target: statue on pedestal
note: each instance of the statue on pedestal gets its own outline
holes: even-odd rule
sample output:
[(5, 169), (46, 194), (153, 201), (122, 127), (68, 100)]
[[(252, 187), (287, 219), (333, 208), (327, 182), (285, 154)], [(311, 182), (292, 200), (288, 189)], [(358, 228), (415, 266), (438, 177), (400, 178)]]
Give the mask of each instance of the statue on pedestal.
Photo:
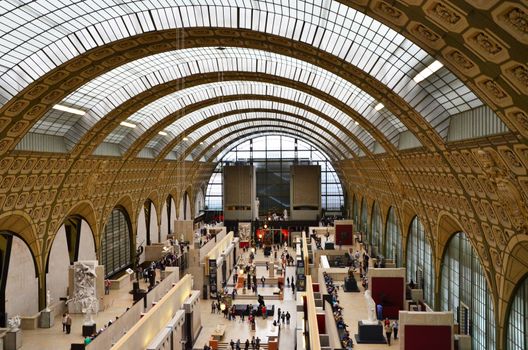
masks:
[(20, 316), (18, 315), (8, 319), (8, 324), (9, 332), (17, 332), (19, 329), (21, 322)]
[(368, 320), (363, 320), (363, 323), (367, 323), (372, 324), (378, 323), (377, 317), (376, 314), (376, 305), (374, 299), (372, 298), (370, 290), (366, 290), (364, 295), (367, 302), (367, 310)]
[(80, 311), (85, 314), (84, 325), (94, 325), (93, 314), (98, 312), (98, 301), (96, 295), (96, 274), (95, 269), (97, 265), (97, 261), (79, 261), (74, 264), (74, 288), (73, 297), (66, 302), (68, 303), (73, 302), (80, 307)]
[(256, 197), (255, 201), (254, 205), (255, 203), (255, 213), (254, 218), (258, 220), (259, 216), (259, 210), (260, 202), (258, 198), (259, 197)]

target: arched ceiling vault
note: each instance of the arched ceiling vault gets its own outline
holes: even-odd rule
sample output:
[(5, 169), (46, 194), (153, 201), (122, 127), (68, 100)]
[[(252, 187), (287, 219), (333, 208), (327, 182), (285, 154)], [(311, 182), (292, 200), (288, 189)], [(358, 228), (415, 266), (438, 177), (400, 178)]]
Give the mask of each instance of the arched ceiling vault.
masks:
[[(262, 124), (266, 122), (265, 126), (275, 126), (286, 125), (290, 128), (295, 129), (307, 140), (315, 144), (327, 154), (330, 158), (334, 162), (340, 159), (347, 159), (355, 154), (344, 142), (313, 122), (308, 125), (304, 125), (295, 121), (295, 116), (287, 119), (268, 118), (257, 115), (257, 116), (228, 123), (222, 123), (218, 126), (195, 139), (190, 146), (186, 148), (181, 152), (178, 160), (182, 161), (186, 159), (189, 155), (193, 154), (193, 159), (198, 160), (205, 158), (205, 161), (215, 161), (211, 156), (217, 143), (221, 140), (230, 141), (230, 138), (226, 136), (237, 131), (239, 127), (246, 129), (253, 127), (256, 129), (263, 130)], [(194, 154), (200, 154), (195, 157)]]
[[(173, 151), (178, 154), (185, 153), (184, 160), (199, 144), (197, 140), (207, 145), (201, 148), (206, 148), (211, 145), (212, 137), (219, 127), (224, 127), (229, 120), (238, 120), (238, 122), (250, 122), (269, 115), (268, 120), (281, 120), (283, 117), (289, 120), (298, 121), (301, 125), (305, 124), (309, 124), (312, 129), (317, 129), (321, 130), (335, 140), (331, 143), (339, 149), (346, 149), (348, 157), (356, 157), (354, 151), (344, 142), (343, 138), (337, 136), (334, 132), (322, 127), (315, 122), (309, 119), (299, 115), (282, 111), (278, 109), (272, 109), (256, 108), (254, 109), (248, 109), (234, 110), (224, 113), (214, 115), (197, 123), (186, 129), (177, 137), (170, 140), (156, 156), (159, 159), (164, 159), (169, 152)], [(345, 128), (338, 128), (339, 124), (335, 127), (346, 135), (347, 131)], [(182, 142), (184, 137), (188, 138), (190, 142)]]
[[(37, 108), (32, 110), (32, 117), (36, 118), (35, 113), (37, 112), (36, 109), (44, 108), (39, 112), (45, 111), (44, 110), (45, 108), (41, 105), (40, 104)], [(412, 124), (413, 127), (411, 128), (415, 130), (414, 132), (416, 132), (416, 130), (420, 131), (420, 126), (417, 127), (418, 124)], [(397, 106), (392, 104), (391, 104), (387, 101), (382, 101), (387, 103), (384, 103), (390, 107), (388, 108), (394, 107), (397, 109), (399, 108), (394, 106)], [(91, 72), (96, 71), (99, 73), (101, 73), (102, 69), (102, 67), (100, 67), (101, 69), (99, 70), (93, 68), (96, 68), (92, 66), (91, 68)], [(421, 126), (427, 128), (427, 124), (422, 121), (418, 120), (417, 123), (420, 123)], [(409, 115), (414, 118), (418, 117), (419, 116), (411, 112)], [(359, 73), (361, 75), (358, 71), (357, 69), (351, 69), (350, 71), (355, 73)], [(407, 104), (400, 100), (399, 102), (403, 102), (401, 105), (405, 106)], [(364, 83), (362, 84), (358, 84), (363, 88), (365, 88)], [(420, 137), (420, 135), (418, 131), (418, 136), (422, 141), (423, 137)], [(19, 131), (22, 126), (19, 125), (17, 128)], [(399, 116), (401, 120), (402, 119), (403, 122), (404, 120), (400, 114)], [(58, 102), (58, 99), (56, 99), (52, 101), (54, 102)], [(27, 131), (27, 128), (23, 127), (24, 131)], [(189, 40), (184, 41), (188, 44), (189, 44)], [(350, 72), (347, 72), (347, 75), (350, 76)], [(434, 135), (434, 133), (429, 133), (429, 135)], [(389, 98), (391, 94), (389, 92), (388, 94)], [(20, 104), (16, 107), (22, 107)], [(136, 49), (135, 53), (138, 54), (138, 52)], [(11, 110), (13, 113), (16, 109), (15, 110), (11, 109)], [(354, 77), (354, 81), (358, 79)], [(428, 142), (426, 142), (430, 145), (432, 143)], [(80, 79), (76, 79), (77, 82)], [(379, 92), (375, 94), (379, 95)], [(62, 97), (65, 94), (61, 94)], [(28, 107), (28, 105), (23, 106), (26, 107)], [(27, 126), (27, 124), (21, 123), (23, 124)], [(229, 43), (229, 40), (226, 41)], [(43, 93), (41, 90), (40, 93)], [(239, 41), (239, 45), (241, 44)], [(164, 45), (159, 44), (162, 46)], [(262, 47), (262, 45), (259, 46)], [(345, 74), (344, 71), (343, 74)], [(380, 88), (379, 85), (378, 88)], [(35, 93), (35, 91), (32, 92)], [(82, 73), (81, 76), (82, 78)]]
[[(260, 133), (273, 131), (278, 133), (283, 128), (290, 133), (290, 134), (308, 141), (320, 149), (328, 156), (331, 161), (343, 157), (343, 153), (336, 149), (328, 146), (328, 143), (333, 141), (322, 135), (318, 135), (315, 131), (303, 126), (302, 132), (298, 130), (298, 125), (290, 122), (284, 121), (277, 122), (264, 119), (260, 122), (249, 126), (242, 123), (230, 123), (220, 134), (218, 130), (214, 137), (219, 136), (212, 142), (210, 147), (198, 149), (194, 160), (198, 161), (204, 157), (206, 161), (214, 159), (215, 151), (211, 149), (213, 145), (219, 146), (231, 144), (231, 138), (235, 138), (244, 135), (248, 134), (256, 135)], [(221, 143), (217, 145), (220, 141)]]

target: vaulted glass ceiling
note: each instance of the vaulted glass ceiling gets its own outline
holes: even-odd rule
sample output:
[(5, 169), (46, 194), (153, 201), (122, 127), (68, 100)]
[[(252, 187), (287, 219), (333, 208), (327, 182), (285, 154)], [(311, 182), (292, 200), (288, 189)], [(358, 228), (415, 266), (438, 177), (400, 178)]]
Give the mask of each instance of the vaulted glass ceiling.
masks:
[[(295, 116), (280, 113), (258, 112), (244, 113), (232, 115), (209, 123), (186, 135), (187, 140), (178, 144), (172, 151), (179, 155), (186, 152), (188, 145), (195, 141), (201, 139), (206, 148), (220, 137), (224, 137), (225, 126), (238, 122), (245, 127), (249, 125), (257, 125), (263, 121), (271, 125), (276, 125), (285, 121), (292, 124), (289, 126), (299, 125), (294, 128), (301, 129), (310, 129), (321, 135), (326, 139), (331, 140), (332, 145), (345, 154), (348, 158), (352, 158), (353, 154), (350, 147), (356, 145), (344, 142), (349, 139), (345, 137), (339, 137), (340, 131), (334, 126), (329, 125), (327, 131), (316, 122), (305, 121)], [(168, 139), (160, 136), (158, 139)], [(153, 145), (146, 145), (148, 147)]]
[[(4, 102), (36, 79), (64, 62), (95, 47), (138, 34), (175, 28), (208, 27), (249, 29), (303, 42), (339, 57), (372, 75), (414, 107), (441, 135), (445, 136), (450, 115), (481, 105), (481, 101), (451, 73), (443, 67), (435, 76), (416, 84), (411, 78), (434, 60), (422, 49), (390, 28), (367, 16), (336, 1), (243, 1), (195, 0), (170, 2), (162, 1), (132, 1), (125, 3), (116, 0), (103, 2), (91, 1), (42, 1), (23, 4), (13, 1), (5, 1), (0, 4), (2, 23), (0, 27), (0, 91)], [(296, 59), (252, 49), (232, 48), (221, 51), (210, 48), (196, 48), (163, 53), (135, 61), (97, 78), (66, 98), (63, 103), (88, 109), (88, 115), (80, 118), (52, 112), (31, 131), (64, 136), (71, 146), (98, 120), (121, 102), (161, 82), (195, 73), (223, 70), (265, 72), (302, 80), (341, 99), (346, 98), (355, 109), (381, 131), (393, 144), (397, 143), (398, 134), (407, 129), (386, 107), (379, 112), (373, 109), (376, 102), (372, 97), (351, 84), (326, 71)], [(142, 131), (151, 126), (151, 114), (141, 121)], [(61, 127), (49, 126), (61, 122)]]
[[(366, 147), (370, 147), (375, 140), (370, 134), (359, 125), (356, 125), (354, 119), (332, 105), (313, 96), (288, 87), (267, 83), (244, 81), (227, 81), (201, 85), (185, 89), (162, 98), (140, 110), (127, 119), (127, 122), (136, 123), (146, 128), (163, 119), (168, 115), (184, 109), (188, 105), (201, 101), (213, 99), (215, 104), (224, 102), (221, 98), (227, 96), (259, 95), (265, 97), (273, 96), (303, 104), (328, 116), (330, 120), (334, 120), (349, 129), (352, 133), (356, 134), (358, 138)], [(224, 105), (219, 107), (203, 108), (193, 113), (177, 117), (176, 121), (164, 130), (177, 135), (195, 123), (214, 114), (216, 108), (221, 112), (229, 111), (228, 107), (236, 105)], [(117, 128), (106, 138), (105, 142), (118, 143), (126, 150), (143, 132), (142, 128), (131, 129), (123, 126)], [(149, 109), (147, 113), (143, 111)], [(356, 146), (354, 151), (358, 151)]]

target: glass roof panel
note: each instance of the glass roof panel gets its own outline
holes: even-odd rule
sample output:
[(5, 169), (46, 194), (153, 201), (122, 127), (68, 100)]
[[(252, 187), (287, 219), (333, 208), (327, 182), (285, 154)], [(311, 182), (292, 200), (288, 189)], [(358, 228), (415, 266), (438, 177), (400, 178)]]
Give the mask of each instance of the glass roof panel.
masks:
[[(8, 99), (38, 78), (64, 62), (97, 46), (141, 33), (176, 28), (205, 26), (249, 29), (278, 35), (306, 43), (344, 59), (367, 72), (396, 92), (412, 105), (416, 107), (415, 97), (425, 88), (429, 96), (434, 98), (439, 91), (432, 78), (418, 85), (412, 79), (417, 73), (433, 60), (426, 52), (398, 33), (375, 20), (337, 1), (328, 0), (324, 1), (304, 0), (293, 1), (277, 0), (272, 1), (222, 0), (181, 0), (169, 3), (163, 0), (137, 0), (132, 2), (91, 0), (62, 2), (53, 0), (42, 0), (38, 2), (18, 3), (8, 3), (0, 19), (0, 94)], [(448, 106), (448, 111), (443, 110), (442, 103), (432, 99), (435, 105), (420, 112), (429, 121), (439, 117), (448, 118), (451, 110), (467, 108), (477, 103), (482, 104), (472, 93), (466, 93), (464, 87), (452, 88), (460, 98), (453, 100), (454, 107)], [(426, 115), (431, 110), (434, 116)], [(452, 77), (445, 77), (448, 82)], [(453, 86), (460, 85), (458, 81)]]
[[(248, 130), (237, 131), (238, 128), (227, 128), (221, 132), (223, 137), (215, 135), (215, 140), (217, 140), (216, 147), (208, 149), (205, 153), (205, 159), (208, 161), (214, 161), (210, 159), (219, 148), (222, 149), (226, 145), (230, 144), (235, 140), (254, 138), (257, 134), (259, 136), (266, 135), (294, 135), (298, 138), (306, 142), (314, 145), (319, 149), (324, 150), (328, 157), (330, 157), (334, 160), (342, 158), (342, 155), (334, 153), (335, 148), (331, 148), (314, 132), (306, 129), (304, 132), (287, 129), (283, 126), (274, 127), (269, 125), (259, 126), (258, 125)], [(202, 149), (200, 148), (193, 151), (193, 157), (198, 156)], [(226, 153), (228, 150), (223, 150), (218, 157), (214, 158), (217, 160), (221, 158), (221, 154)], [(232, 133), (228, 139), (225, 135), (229, 133)]]
[[(273, 113), (254, 112), (232, 115), (212, 122), (190, 133), (186, 134), (188, 141), (184, 141), (177, 145), (173, 150), (178, 154), (182, 153), (194, 142), (202, 138), (210, 132), (216, 130), (220, 133), (224, 126), (235, 122), (239, 122), (245, 126), (256, 125), (264, 123), (272, 124), (271, 120), (278, 121), (274, 123), (281, 124), (283, 120), (290, 122), (289, 126), (301, 131), (307, 129), (316, 130), (330, 140), (335, 141), (331, 144), (350, 156), (350, 152), (344, 147), (343, 142), (350, 148), (357, 147), (355, 144), (345, 143), (349, 138), (344, 136), (344, 134), (334, 126), (328, 126), (328, 129), (331, 133), (324, 129), (322, 125), (320, 126), (300, 121), (298, 118), (278, 113)], [(159, 142), (149, 147), (160, 150), (160, 146), (165, 146), (171, 140), (167, 138), (163, 139), (158, 138)], [(208, 137), (203, 142), (207, 145), (214, 141), (214, 137)], [(300, 126), (296, 126), (290, 123), (302, 124)], [(263, 122), (258, 119), (268, 119)]]
[[(386, 110), (383, 114), (375, 112), (373, 106), (378, 103), (369, 95), (354, 85), (339, 77), (320, 68), (299, 60), (258, 50), (238, 48), (230, 48), (220, 51), (215, 48), (208, 47), (168, 52), (152, 56), (129, 63), (113, 70), (93, 80), (65, 98), (61, 103), (67, 105), (75, 106), (80, 109), (91, 110), (92, 114), (101, 118), (111, 110), (135, 95), (163, 82), (179, 78), (188, 74), (197, 74), (222, 70), (229, 71), (245, 71), (252, 72), (256, 71), (276, 75), (303, 82), (331, 95), (344, 102), (368, 119), (396, 144), (396, 136), (407, 129), (393, 114)], [(159, 103), (149, 105), (140, 111), (141, 116), (151, 114)], [(151, 125), (143, 124), (146, 128)]]
[[(360, 141), (368, 147), (374, 142), (374, 138), (359, 125), (355, 125), (354, 121), (340, 110), (317, 98), (299, 91), (286, 87), (258, 82), (240, 81), (227, 81), (201, 85), (182, 90), (166, 96), (140, 110), (127, 119), (128, 122), (141, 126), (134, 129), (126, 128), (119, 128), (113, 131), (104, 142), (109, 142), (113, 135), (123, 133), (127, 136), (124, 140), (127, 144), (121, 145), (126, 149), (141, 135), (144, 130), (168, 115), (182, 109), (190, 104), (205, 100), (218, 98), (217, 103), (222, 103), (222, 96), (231, 95), (235, 96), (246, 95), (252, 95), (275, 96), (302, 103), (317, 110), (335, 120), (355, 134)], [(182, 122), (188, 118), (195, 118), (183, 125), (191, 125), (211, 115), (200, 115), (194, 113), (184, 116)], [(185, 131), (180, 126), (180, 119), (165, 129), (176, 135)]]

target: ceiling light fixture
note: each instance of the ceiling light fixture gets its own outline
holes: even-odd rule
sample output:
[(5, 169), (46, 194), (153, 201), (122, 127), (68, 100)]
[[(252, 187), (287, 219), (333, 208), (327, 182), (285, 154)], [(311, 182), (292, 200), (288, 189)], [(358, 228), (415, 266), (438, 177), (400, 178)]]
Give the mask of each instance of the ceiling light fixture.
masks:
[(167, 136), (168, 135), (167, 132), (163, 131), (160, 131), (158, 134), (162, 136)]
[(442, 63), (436, 60), (415, 76), (413, 79), (416, 83), (418, 83), (422, 81), (434, 73), (438, 70), (443, 67)]
[(185, 137), (184, 136), (183, 141), (188, 141), (188, 139), (189, 138)]
[(126, 122), (124, 121), (119, 124), (122, 126), (123, 126), (131, 128), (136, 128), (136, 125), (128, 122)]
[(53, 106), (53, 110), (54, 109), (62, 111), (67, 112), (78, 115), (82, 115), (81, 116), (86, 114), (86, 112), (82, 110), (73, 108), (58, 104), (57, 104)]
[(381, 103), (379, 103), (373, 108), (377, 111), (379, 111), (384, 108), (384, 105)]
[(356, 121), (353, 123), (357, 126), (360, 124), (358, 123), (360, 122)]

